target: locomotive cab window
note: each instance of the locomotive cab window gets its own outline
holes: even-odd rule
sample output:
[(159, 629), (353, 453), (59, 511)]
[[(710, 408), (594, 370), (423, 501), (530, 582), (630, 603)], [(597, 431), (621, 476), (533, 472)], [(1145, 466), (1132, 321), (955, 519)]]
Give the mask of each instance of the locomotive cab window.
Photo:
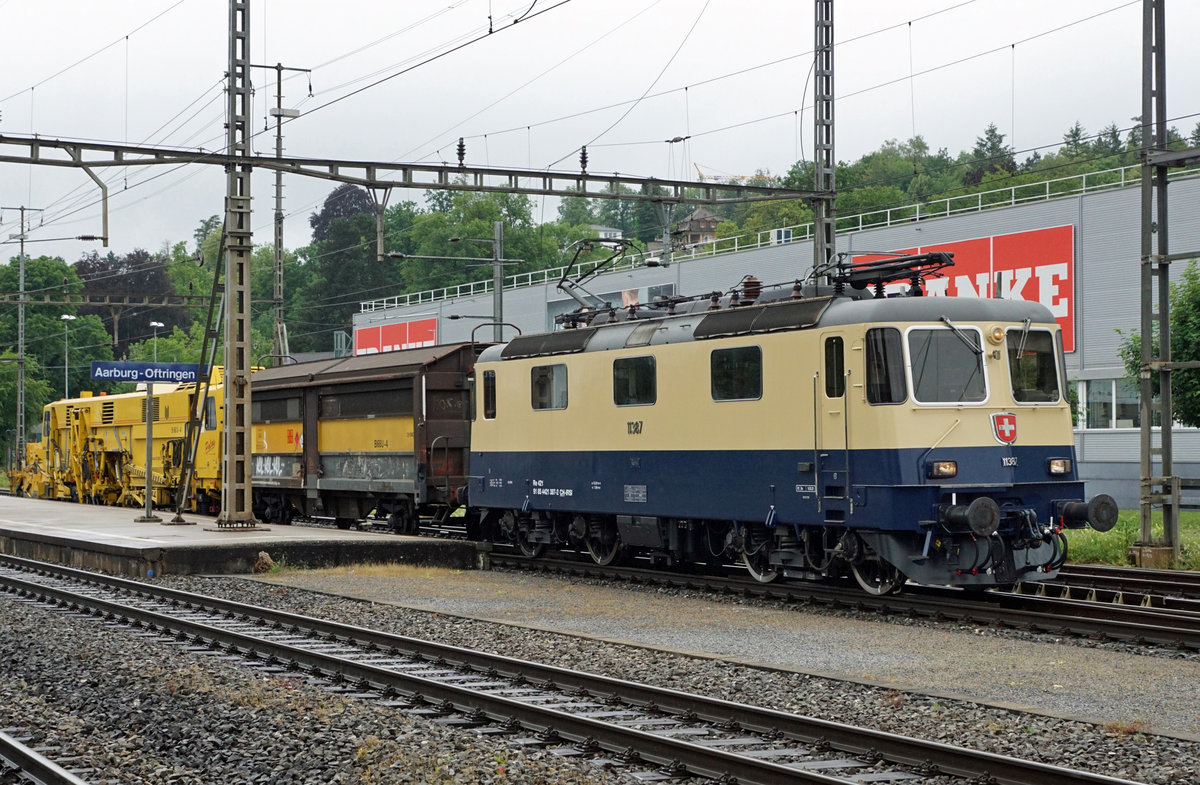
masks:
[(762, 395), (762, 359), (760, 346), (748, 346), (734, 348), (713, 350), (710, 356), (711, 392), (713, 401), (746, 400), (759, 399)]
[(834, 336), (825, 339), (825, 360), (824, 367), (826, 396), (830, 398), (838, 398), (843, 396), (845, 391), (844, 352), (843, 338)]
[(565, 364), (534, 366), (531, 370), (531, 401), (533, 410), (557, 410), (566, 408), (568, 399), (567, 376), (567, 368)]
[(216, 400), (214, 396), (207, 396), (205, 404), (205, 421), (204, 426), (206, 430), (215, 430), (217, 427)]
[(644, 356), (642, 357), (618, 358), (613, 362), (613, 399), (616, 406), (649, 405), (656, 403), (656, 365), (654, 356)]
[(496, 419), (496, 372), (493, 370), (485, 370), (483, 374), (482, 396), (483, 402), (483, 413), (484, 419)]
[(894, 328), (874, 328), (867, 331), (865, 345), (866, 379), (866, 394), (868, 402), (872, 404), (892, 404), (903, 403), (907, 398), (902, 342), (900, 332)]
[(1014, 401), (1021, 403), (1056, 403), (1060, 400), (1056, 346), (1050, 331), (1011, 329), (1006, 332), (1006, 344), (1010, 379)]
[(910, 357), (914, 398), (922, 403), (975, 403), (984, 401), (987, 397), (983, 366), (982, 337), (977, 329), (966, 327), (955, 328), (913, 329), (908, 332), (908, 348)]

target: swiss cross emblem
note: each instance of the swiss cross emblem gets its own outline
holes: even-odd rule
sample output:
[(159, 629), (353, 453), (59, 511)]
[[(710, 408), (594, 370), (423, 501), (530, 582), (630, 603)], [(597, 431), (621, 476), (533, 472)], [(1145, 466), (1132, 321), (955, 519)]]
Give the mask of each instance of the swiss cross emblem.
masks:
[(1010, 412), (1004, 412), (1000, 413), (995, 413), (991, 415), (993, 429), (995, 437), (1000, 443), (1007, 444), (1015, 443), (1017, 436), (1017, 419), (1015, 414)]

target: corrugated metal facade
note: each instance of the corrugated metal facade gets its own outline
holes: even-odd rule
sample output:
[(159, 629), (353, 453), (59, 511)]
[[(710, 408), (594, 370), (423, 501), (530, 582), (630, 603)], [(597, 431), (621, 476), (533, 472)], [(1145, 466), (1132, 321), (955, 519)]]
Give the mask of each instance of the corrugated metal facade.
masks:
[[(1070, 378), (1103, 390), (1125, 374), (1117, 352), (1122, 337), (1116, 331), (1137, 329), (1139, 318), (1140, 191), (1135, 186), (838, 235), (837, 247), (840, 252), (868, 253), (945, 243), (1067, 225), (1074, 227), (1075, 247), (1074, 288), (1076, 347), (1066, 358)], [(767, 284), (790, 282), (807, 274), (812, 264), (812, 245), (808, 240), (677, 263), (668, 268), (642, 268), (596, 277), (586, 288), (599, 296), (635, 289), (646, 303), (648, 289), (672, 284), (677, 294), (698, 294), (716, 290), (727, 291), (749, 273)], [(1138, 430), (1110, 410), (1106, 427), (1080, 427), (1076, 433), (1081, 475), (1092, 483), (1088, 493), (1104, 491), (1113, 494), (1123, 508), (1135, 508), (1138, 500)], [(355, 328), (437, 315), (439, 342), (466, 341), (492, 310), (491, 294), (354, 315)], [(527, 333), (548, 329), (566, 296), (551, 284), (504, 291), (504, 318)], [(1200, 250), (1200, 177), (1175, 181), (1171, 187), (1171, 251)], [(1180, 429), (1175, 438), (1176, 474), (1200, 477), (1200, 429)], [(492, 327), (480, 327), (475, 336), (490, 341)], [(1081, 386), (1081, 409), (1087, 410), (1087, 387)], [(449, 320), (451, 313), (470, 318)]]

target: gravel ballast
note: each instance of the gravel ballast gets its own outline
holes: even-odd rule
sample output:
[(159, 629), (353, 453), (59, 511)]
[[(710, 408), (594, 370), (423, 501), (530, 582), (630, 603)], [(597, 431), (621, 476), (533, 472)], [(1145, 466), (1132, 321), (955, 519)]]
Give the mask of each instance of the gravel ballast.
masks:
[(303, 677), (265, 674), (215, 657), (199, 655), (99, 623), (11, 601), (0, 602), (0, 726), (59, 747), (50, 757), (72, 759), (71, 766), (94, 769), (85, 776), (89, 782), (206, 784), (447, 783), (558, 783), (607, 785), (623, 781), (618, 775), (537, 749), (513, 750), (500, 739), (486, 738), (312, 686)]
[[(178, 588), (524, 658), (1103, 773), (1153, 785), (1200, 782), (1200, 742), (1149, 733), (1151, 728), (1191, 737), (1200, 723), (1200, 672), (1196, 663), (994, 635), (983, 631), (867, 621), (681, 591), (602, 585), (520, 574), (413, 570), (395, 578), (345, 571), (337, 573), (280, 572), (263, 580), (180, 578), (163, 581)], [(539, 749), (511, 749), (501, 739), (483, 737), (317, 688), (294, 676), (273, 676), (97, 623), (10, 601), (0, 603), (0, 725), (47, 737), (115, 782), (196, 783), (438, 782), (610, 783), (630, 778)], [(1033, 707), (1034, 712), (976, 702)], [(1096, 718), (1101, 724), (1072, 720), (1070, 716)]]

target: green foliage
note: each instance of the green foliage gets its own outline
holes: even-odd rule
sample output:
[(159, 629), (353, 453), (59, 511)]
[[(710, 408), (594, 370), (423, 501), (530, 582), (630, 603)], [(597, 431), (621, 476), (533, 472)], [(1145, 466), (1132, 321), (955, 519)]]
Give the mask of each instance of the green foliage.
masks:
[[(1115, 528), (1102, 534), (1091, 529), (1067, 530), (1069, 562), (1077, 564), (1095, 564), (1128, 565), (1128, 549), (1140, 539), (1140, 517), (1138, 511), (1121, 511)], [(1200, 512), (1180, 512), (1181, 559), (1177, 567), (1181, 569), (1194, 570), (1200, 569)], [(1156, 536), (1162, 536), (1161, 513), (1156, 512), (1151, 519)]]
[[(1197, 260), (1193, 259), (1186, 266), (1179, 280), (1171, 283), (1169, 297), (1170, 303), (1171, 361), (1176, 362), (1189, 362), (1200, 361), (1200, 269), (1197, 265)], [(1200, 372), (1193, 370), (1173, 372), (1171, 380), (1174, 415), (1177, 422), (1190, 427), (1200, 426)], [(1136, 382), (1140, 377), (1141, 355), (1140, 332), (1136, 330), (1118, 331), (1122, 338), (1118, 351), (1126, 370), (1126, 376)], [(1156, 327), (1152, 336), (1153, 351), (1156, 357), (1159, 351), (1159, 335)], [(1154, 392), (1157, 396), (1157, 378), (1154, 378)]]
[(1000, 172), (1014, 172), (1016, 168), (1012, 148), (1004, 144), (1005, 135), (999, 133), (995, 124), (989, 124), (982, 137), (977, 138), (975, 147), (971, 152), (960, 155), (960, 162), (966, 164), (967, 168), (963, 176), (963, 183), (970, 186), (980, 184), (989, 173)]
[[(35, 441), (33, 434), (41, 419), (42, 408), (60, 395), (61, 389), (55, 390), (45, 375), (36, 357), (27, 355), (25, 371), (25, 416), (27, 441)], [(17, 384), (19, 373), (16, 351), (5, 350), (0, 356), (0, 412), (5, 413), (4, 429), (0, 431), (0, 440), (3, 444), (4, 454), (8, 456), (8, 448), (15, 446), (15, 434), (11, 431), (16, 425)]]

